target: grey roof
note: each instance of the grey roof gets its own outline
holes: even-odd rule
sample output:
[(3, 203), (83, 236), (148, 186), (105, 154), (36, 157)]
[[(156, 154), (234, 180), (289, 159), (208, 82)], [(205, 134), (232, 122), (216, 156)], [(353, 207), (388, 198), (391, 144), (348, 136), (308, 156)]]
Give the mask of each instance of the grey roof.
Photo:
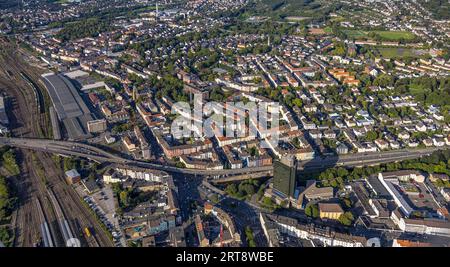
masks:
[(87, 130), (87, 122), (94, 119), (90, 111), (84, 102), (74, 85), (67, 78), (60, 74), (45, 74), (43, 77), (43, 81), (46, 87), (60, 121), (62, 121), (68, 133), (69, 139), (76, 140), (85, 139), (91, 136)]
[(76, 169), (72, 169), (65, 172), (66, 177), (67, 176), (72, 178), (80, 176), (80, 175)]
[(5, 125), (9, 124), (9, 120), (7, 115), (5, 105), (5, 101), (4, 97), (0, 97), (0, 123), (1, 123)]
[(386, 189), (381, 183), (378, 179), (376, 175), (372, 175), (368, 177), (368, 183), (372, 188), (375, 192), (377, 196), (381, 198), (390, 199), (392, 198), (389, 193)]

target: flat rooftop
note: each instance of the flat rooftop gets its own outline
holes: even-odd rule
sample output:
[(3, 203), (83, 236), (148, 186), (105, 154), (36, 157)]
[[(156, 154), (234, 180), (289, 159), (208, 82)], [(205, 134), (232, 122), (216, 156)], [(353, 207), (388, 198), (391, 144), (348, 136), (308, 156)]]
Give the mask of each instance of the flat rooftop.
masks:
[(62, 122), (67, 132), (69, 139), (74, 140), (79, 140), (89, 138), (90, 134), (87, 130), (87, 122), (94, 119), (90, 111), (71, 81), (63, 75), (50, 73), (42, 75), (43, 80), (51, 99), (59, 120)]
[(376, 175), (370, 175), (368, 178), (368, 183), (373, 190), (375, 191), (376, 195), (382, 198), (391, 199), (391, 197), (389, 193), (386, 189), (381, 183), (378, 179)]

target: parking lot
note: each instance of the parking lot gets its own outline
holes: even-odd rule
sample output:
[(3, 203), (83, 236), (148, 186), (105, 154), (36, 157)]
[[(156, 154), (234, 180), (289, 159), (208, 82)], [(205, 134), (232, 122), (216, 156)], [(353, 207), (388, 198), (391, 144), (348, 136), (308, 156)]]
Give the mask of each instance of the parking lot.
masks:
[(113, 236), (114, 240), (116, 246), (126, 246), (126, 242), (121, 231), (118, 219), (115, 210), (115, 202), (112, 190), (110, 186), (106, 186), (95, 192), (90, 195), (86, 192), (82, 186), (77, 186), (76, 190), (93, 211), (96, 213), (102, 222), (107, 228)]

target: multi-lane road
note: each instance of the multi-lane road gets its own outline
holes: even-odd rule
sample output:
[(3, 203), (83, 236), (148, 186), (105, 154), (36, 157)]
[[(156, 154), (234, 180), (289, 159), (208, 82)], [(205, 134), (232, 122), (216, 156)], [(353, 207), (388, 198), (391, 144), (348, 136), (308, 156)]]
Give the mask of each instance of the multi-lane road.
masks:
[[(203, 176), (216, 177), (221, 177), (246, 174), (250, 173), (261, 172), (272, 173), (273, 166), (268, 166), (234, 169), (212, 170), (207, 170), (180, 168), (160, 164), (129, 159), (107, 152), (97, 147), (83, 143), (78, 142), (60, 141), (47, 139), (25, 138), (14, 138), (0, 137), (0, 144), (21, 148), (71, 156), (75, 156), (89, 159), (101, 162), (107, 162), (122, 165), (130, 165), (145, 168), (150, 168), (175, 173)], [(376, 165), (383, 163), (394, 162), (408, 159), (419, 158), (430, 154), (440, 148), (432, 147), (431, 148), (415, 149), (404, 149), (398, 150), (351, 154), (339, 156), (319, 157), (312, 160), (301, 161), (298, 168), (303, 171), (314, 171), (328, 168), (336, 166), (351, 167)]]

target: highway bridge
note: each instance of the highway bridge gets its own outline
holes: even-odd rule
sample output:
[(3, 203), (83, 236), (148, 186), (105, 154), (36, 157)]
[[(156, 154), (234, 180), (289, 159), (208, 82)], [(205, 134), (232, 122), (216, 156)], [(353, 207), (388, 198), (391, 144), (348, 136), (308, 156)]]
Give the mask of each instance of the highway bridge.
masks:
[[(264, 173), (271, 174), (274, 167), (268, 166), (234, 169), (212, 170), (207, 170), (180, 168), (160, 164), (128, 159), (113, 154), (94, 146), (79, 142), (61, 141), (47, 139), (25, 138), (14, 138), (0, 137), (0, 145), (6, 145), (14, 147), (57, 154), (67, 156), (73, 156), (80, 157), (100, 162), (105, 162), (122, 165), (153, 169), (174, 173), (202, 176), (216, 178), (221, 178), (229, 176), (243, 175), (253, 173)], [(299, 162), (299, 170), (307, 172), (318, 171), (335, 166), (350, 167), (357, 167), (368, 166), (417, 158), (428, 155), (440, 148), (431, 147), (433, 148), (413, 149), (405, 149), (365, 153), (351, 154), (338, 156), (318, 157), (312, 160)]]

